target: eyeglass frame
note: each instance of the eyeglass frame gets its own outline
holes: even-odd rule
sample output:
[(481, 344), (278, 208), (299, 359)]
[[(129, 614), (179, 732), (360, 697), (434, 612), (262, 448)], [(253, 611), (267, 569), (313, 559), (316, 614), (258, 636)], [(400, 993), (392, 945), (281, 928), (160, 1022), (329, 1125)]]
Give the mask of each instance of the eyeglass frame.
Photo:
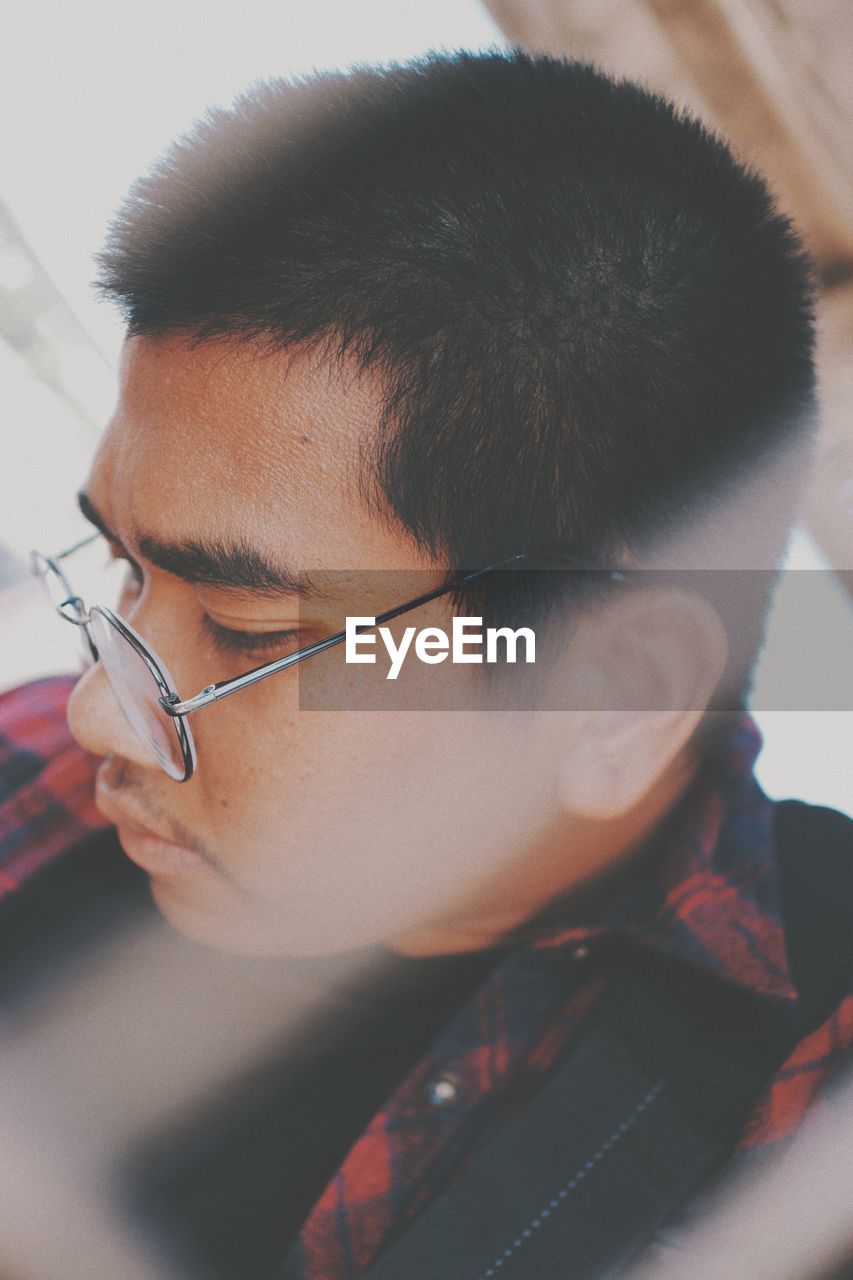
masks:
[[(61, 618), (83, 629), (93, 662), (100, 660), (90, 621), (92, 613), (99, 613), (133, 649), (143, 661), (160, 691), (159, 706), (174, 721), (184, 762), (184, 776), (173, 780), (187, 782), (196, 770), (197, 760), (193, 739), (184, 721), (187, 716), (267, 677), (298, 664), (345, 641), (348, 631), (340, 631), (282, 657), (260, 665), (240, 675), (208, 685), (196, 695), (184, 701), (170, 685), (160, 663), (147, 644), (121, 616), (107, 606), (96, 604), (88, 608), (75, 591), (58, 563), (105, 535), (97, 530), (50, 557), (35, 550), (31, 552), (32, 573), (46, 582), (48, 573), (53, 573), (67, 595), (54, 607)], [(550, 550), (532, 550), (515, 554), (502, 560), (473, 570), (456, 573), (447, 582), (378, 615), (371, 624), (359, 624), (357, 632), (369, 631), (492, 572), (509, 568), (527, 559), (549, 560), (567, 569), (603, 571), (599, 567), (583, 563), (563, 553)], [(608, 577), (617, 582), (626, 578), (620, 571), (604, 570)]]

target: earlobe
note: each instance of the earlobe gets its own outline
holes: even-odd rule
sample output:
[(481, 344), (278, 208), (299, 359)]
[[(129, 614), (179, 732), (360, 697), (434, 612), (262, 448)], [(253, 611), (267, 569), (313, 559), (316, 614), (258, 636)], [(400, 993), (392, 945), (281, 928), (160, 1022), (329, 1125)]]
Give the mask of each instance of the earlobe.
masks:
[(642, 802), (671, 769), (703, 717), (726, 664), (727, 648), (726, 634), (715, 611), (705, 599), (680, 590), (648, 588), (615, 601), (587, 626), (582, 648), (588, 672), (584, 687), (598, 690), (601, 698), (583, 717), (570, 743), (566, 744), (557, 778), (558, 801), (563, 810), (601, 822), (617, 818)]
[(558, 797), (561, 807), (573, 816), (603, 822), (618, 819), (639, 805), (668, 771), (699, 722), (700, 713), (652, 711), (632, 712), (606, 710), (596, 714), (593, 733), (585, 736), (585, 748), (581, 751), (573, 751), (561, 768), (558, 779)]

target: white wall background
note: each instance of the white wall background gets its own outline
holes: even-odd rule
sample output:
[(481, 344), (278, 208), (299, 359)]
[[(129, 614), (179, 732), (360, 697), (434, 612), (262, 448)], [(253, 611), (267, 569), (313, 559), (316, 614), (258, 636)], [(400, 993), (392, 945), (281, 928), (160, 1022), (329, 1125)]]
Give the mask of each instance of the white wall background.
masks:
[(212, 104), (227, 104), (253, 80), (369, 61), (401, 60), (435, 47), (485, 47), (501, 38), (477, 0), (240, 0), (84, 0), (29, 0), (4, 7), (0, 38), (0, 187), (35, 249), (79, 316), (112, 356), (120, 336), (108, 311), (95, 303), (90, 294), (91, 256), (101, 243), (106, 221), (130, 183), (170, 140)]

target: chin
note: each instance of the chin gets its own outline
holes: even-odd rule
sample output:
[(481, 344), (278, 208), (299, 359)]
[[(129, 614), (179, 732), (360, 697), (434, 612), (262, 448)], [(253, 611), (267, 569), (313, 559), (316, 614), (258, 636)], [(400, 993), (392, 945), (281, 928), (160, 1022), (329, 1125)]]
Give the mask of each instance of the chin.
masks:
[(185, 937), (218, 952), (259, 957), (304, 958), (330, 956), (365, 950), (379, 944), (379, 940), (365, 938), (361, 929), (356, 935), (346, 928), (339, 932), (330, 926), (327, 914), (311, 921), (305, 913), (290, 923), (278, 918), (273, 926), (250, 909), (249, 903), (241, 899), (232, 899), (228, 902), (206, 903), (192, 902), (166, 881), (151, 876), (151, 893), (156, 906), (166, 921)]
[(239, 954), (273, 954), (270, 949), (255, 945), (257, 940), (251, 929), (241, 928), (233, 913), (227, 914), (221, 907), (217, 909), (211, 904), (201, 904), (191, 901), (166, 881), (152, 876), (150, 880), (152, 897), (163, 918), (178, 932), (187, 938), (217, 951)]

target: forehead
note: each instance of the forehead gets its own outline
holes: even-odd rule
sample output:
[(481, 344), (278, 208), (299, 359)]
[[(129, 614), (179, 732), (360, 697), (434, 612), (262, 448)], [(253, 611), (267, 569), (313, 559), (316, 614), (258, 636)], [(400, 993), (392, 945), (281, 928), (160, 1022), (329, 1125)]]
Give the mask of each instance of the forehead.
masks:
[(123, 353), (118, 404), (99, 449), (87, 489), (117, 534), (140, 528), (171, 539), (223, 537), (247, 541), (274, 556), (285, 548), (289, 561), (301, 568), (410, 568), (427, 564), (402, 531), (368, 511), (358, 487), (359, 468), (374, 439), (383, 407), (377, 383), (308, 352), (273, 353), (254, 344), (230, 341), (195, 343), (173, 336), (129, 338)]

